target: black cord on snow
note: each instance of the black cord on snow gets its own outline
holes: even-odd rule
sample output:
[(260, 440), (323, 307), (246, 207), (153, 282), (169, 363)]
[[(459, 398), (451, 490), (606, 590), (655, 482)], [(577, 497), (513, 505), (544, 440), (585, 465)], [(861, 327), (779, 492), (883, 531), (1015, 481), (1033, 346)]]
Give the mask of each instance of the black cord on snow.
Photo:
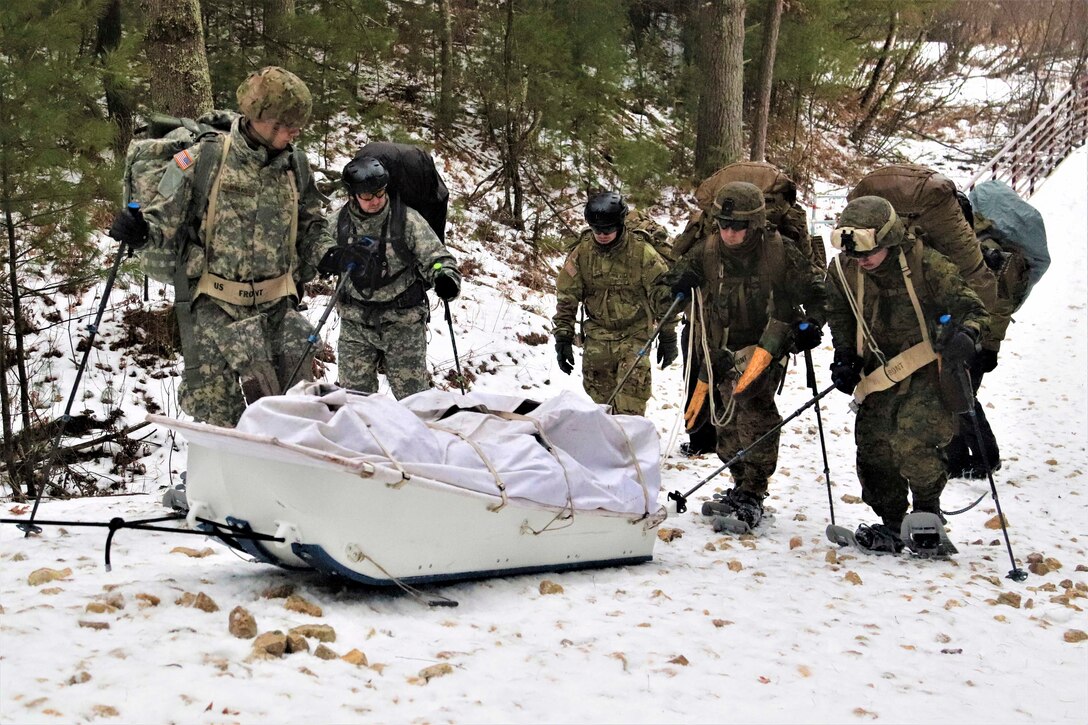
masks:
[(982, 492), (976, 500), (964, 508), (953, 511), (947, 511), (941, 510), (941, 514), (945, 516), (953, 516), (962, 514), (976, 507), (986, 496), (988, 492)]
[[(102, 528), (109, 529), (105, 545), (104, 557), (106, 572), (111, 571), (111, 550), (114, 534), (121, 529), (128, 529), (189, 535), (214, 536), (226, 542), (228, 537), (266, 542), (283, 543), (285, 538), (259, 533), (234, 525), (204, 519), (197, 517), (197, 521), (213, 527), (214, 532), (151, 525), (161, 522), (182, 520), (187, 517), (183, 512), (164, 516), (134, 521), (127, 521), (120, 517), (115, 517), (107, 522), (40, 520), (35, 521), (36, 525)], [(2, 518), (0, 524), (10, 523), (19, 526), (27, 524), (26, 520)]]

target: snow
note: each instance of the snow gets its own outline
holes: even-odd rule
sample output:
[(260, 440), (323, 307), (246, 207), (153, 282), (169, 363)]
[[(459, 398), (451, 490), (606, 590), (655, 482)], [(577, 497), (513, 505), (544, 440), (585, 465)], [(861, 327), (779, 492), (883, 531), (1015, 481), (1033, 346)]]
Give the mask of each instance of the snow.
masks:
[[(172, 533), (117, 532), (109, 573), (102, 567), (103, 528), (47, 526), (42, 536), (26, 539), (11, 525), (0, 529), (0, 722), (207, 722), (368, 721), (391, 722), (855, 722), (1083, 722), (1088, 706), (1088, 642), (1066, 642), (1067, 631), (1086, 630), (1088, 507), (1084, 494), (1088, 422), (1086, 304), (1088, 149), (1082, 148), (1063, 164), (1032, 199), (1046, 218), (1054, 263), (1011, 327), (999, 368), (985, 380), (982, 397), (1005, 456), (996, 479), (1015, 554), (1021, 562), (1034, 552), (1058, 561), (1061, 569), (1016, 583), (1004, 578), (1011, 565), (998, 532), (984, 526), (996, 513), (990, 500), (951, 521), (950, 535), (961, 551), (952, 562), (866, 556), (832, 546), (823, 536), (829, 507), (815, 421), (807, 412), (783, 431), (779, 471), (771, 482), (773, 522), (758, 539), (717, 535), (697, 513), (722, 476), (691, 498), (690, 510), (663, 523), (682, 535), (657, 544), (653, 563), (623, 568), (493, 579), (429, 589), (460, 602), (457, 608), (430, 608), (398, 591), (358, 588), (246, 561), (215, 541)], [(530, 347), (516, 336), (546, 331), (555, 298), (514, 285), (514, 268), (469, 231), (456, 236), (462, 258), (476, 258), (483, 267), (452, 306), (461, 363), (477, 372), (476, 390), (547, 397), (581, 384), (557, 371), (550, 341)], [(160, 516), (159, 488), (184, 467), (184, 445), (175, 453), (166, 445), (148, 457), (144, 494), (43, 502), (39, 519), (102, 521)], [(335, 628), (334, 652), (364, 651), (368, 667), (298, 653), (271, 660), (251, 659), (251, 641), (228, 634), (228, 612), (238, 605), (253, 613), (260, 633), (319, 622)], [(860, 493), (853, 471), (852, 419), (846, 397), (833, 392), (823, 406), (837, 522), (851, 527), (874, 518), (867, 507), (848, 498)], [(667, 446), (679, 415), (680, 365), (656, 376), (648, 413)], [(662, 491), (686, 490), (720, 465), (713, 456), (691, 461), (673, 456), (665, 460)], [(431, 320), (430, 363), (444, 373), (454, 362), (440, 307)], [(323, 610), (320, 617), (287, 610), (284, 599), (261, 596), (270, 586), (286, 584)], [(779, 409), (789, 413), (810, 398), (800, 365), (791, 366)], [(944, 508), (958, 509), (989, 489), (987, 483), (956, 480), (945, 489)], [(136, 387), (171, 390), (165, 381), (134, 381), (118, 402), (130, 423), (142, 418)], [(111, 374), (92, 367), (78, 399), (93, 406)], [(206, 593), (220, 608), (212, 613), (174, 603), (185, 593)], [(60, 580), (33, 587), (27, 577), (40, 568), (72, 571)], [(827, 344), (816, 351), (817, 373), (824, 386), (831, 352)], [(85, 607), (112, 596), (124, 608), (94, 614)], [(100, 350), (90, 361), (119, 367), (121, 356)], [(428, 680), (420, 671), (444, 662), (451, 672)], [(212, 552), (199, 558), (172, 551), (176, 546)], [(541, 594), (543, 579), (560, 584), (562, 593)], [(1020, 595), (1020, 607), (997, 603), (998, 595)], [(61, 392), (72, 380), (59, 361)], [(7, 503), (4, 517), (20, 511)]]

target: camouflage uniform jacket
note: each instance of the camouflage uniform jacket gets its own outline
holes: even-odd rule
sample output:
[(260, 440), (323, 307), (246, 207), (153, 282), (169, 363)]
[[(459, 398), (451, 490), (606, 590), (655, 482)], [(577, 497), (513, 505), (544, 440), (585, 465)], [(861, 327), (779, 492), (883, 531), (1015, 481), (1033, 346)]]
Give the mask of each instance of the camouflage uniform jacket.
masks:
[[(391, 306), (418, 281), (424, 281), (427, 287), (432, 286), (436, 263), (449, 270), (457, 271), (455, 259), (420, 214), (410, 207), (405, 207), (404, 244), (414, 259), (405, 261), (396, 252), (391, 242), (386, 243), (384, 256), (379, 253), (379, 241), (393, 205), (391, 196), (389, 200), (377, 214), (365, 215), (353, 200), (346, 201), (351, 230), (346, 243), (359, 242), (367, 238), (374, 240), (375, 253), (369, 263), (378, 267), (353, 271), (353, 283), (346, 284), (343, 300), (360, 305)], [(318, 252), (318, 259), (340, 242), (336, 237), (340, 208), (329, 214), (327, 227)], [(372, 270), (378, 282), (373, 288), (361, 280), (369, 280)], [(414, 304), (426, 304), (422, 290), (418, 290), (414, 296), (418, 301)]]
[(669, 276), (670, 283), (689, 269), (698, 276), (707, 316), (706, 329), (711, 350), (727, 349), (734, 352), (757, 342), (771, 317), (787, 324), (809, 317), (822, 327), (825, 319), (826, 293), (823, 283), (823, 271), (819, 270), (790, 243), (785, 243), (779, 233), (765, 226), (755, 238), (744, 242), (740, 248), (727, 249), (717, 231), (706, 236), (701, 244), (696, 244), (683, 256)]
[[(553, 331), (556, 341), (573, 341), (575, 334), (575, 320), (579, 303), (584, 306), (586, 315), (584, 331), (588, 338), (614, 341), (640, 335), (648, 338), (655, 323), (668, 309), (671, 301), (669, 288), (659, 283), (667, 270), (665, 261), (642, 236), (625, 231), (617, 241), (607, 246), (600, 245), (591, 237), (580, 242), (569, 255), (559, 272), (556, 283), (557, 304)], [(674, 332), (676, 322), (674, 318), (664, 324), (663, 333)]]
[[(292, 147), (271, 155), (264, 147), (252, 148), (240, 127), (242, 119), (238, 117), (231, 126), (229, 152), (217, 172), (219, 187), (214, 227), (211, 231), (201, 222), (198, 245), (191, 245), (186, 263), (187, 274), (192, 280), (205, 271), (231, 281), (262, 281), (275, 278), (291, 271), (296, 284), (304, 283), (316, 275), (312, 252), (324, 231), (325, 223), (321, 210), (322, 197), (311, 180), (306, 188), (296, 190), (291, 167)], [(192, 191), (194, 162), (185, 169), (173, 163), (165, 173), (154, 197), (142, 210), (149, 225), (149, 246), (165, 247), (172, 244), (184, 218)], [(220, 153), (222, 144), (196, 144), (189, 149), (194, 158), (200, 153)], [(238, 312), (248, 308), (219, 301), (224, 310)], [(289, 248), (288, 241), (297, 223), (295, 247)]]
[[(988, 324), (990, 318), (979, 297), (964, 281), (955, 265), (939, 252), (914, 241), (913, 245), (904, 249), (911, 272), (911, 277), (932, 340), (936, 331), (936, 321), (943, 313), (951, 314), (954, 321), (978, 332)], [(906, 288), (898, 257), (899, 247), (893, 247), (884, 263), (872, 272), (862, 272), (865, 282), (863, 314), (875, 339), (875, 343), (887, 360), (923, 340), (917, 318)], [(841, 280), (832, 263), (827, 274), (828, 302), (828, 320), (835, 348), (844, 347), (856, 352), (857, 322), (846, 299)], [(844, 274), (853, 294), (858, 268), (857, 261), (840, 254)], [(866, 374), (881, 365), (879, 358), (866, 346), (864, 357)]]

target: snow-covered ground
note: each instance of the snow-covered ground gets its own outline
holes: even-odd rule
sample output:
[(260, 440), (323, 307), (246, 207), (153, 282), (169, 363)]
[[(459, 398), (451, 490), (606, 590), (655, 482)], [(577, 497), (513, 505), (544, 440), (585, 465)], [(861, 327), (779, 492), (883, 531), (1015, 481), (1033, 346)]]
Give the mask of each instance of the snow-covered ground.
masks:
[[(786, 427), (770, 501), (775, 519), (759, 539), (716, 535), (697, 513), (712, 484), (691, 499), (691, 512), (671, 515), (663, 526), (682, 535), (657, 544), (654, 562), (635, 567), (488, 580), (438, 588), (461, 606), (432, 610), (397, 592), (357, 588), (244, 561), (219, 544), (189, 536), (118, 532), (109, 573), (102, 566), (103, 529), (47, 527), (42, 536), (25, 540), (12, 525), (0, 529), (0, 722), (496, 722), (1083, 722), (1088, 711), (1088, 641), (1072, 641), (1088, 629), (1088, 502), (1083, 495), (1086, 465), (1086, 249), (1088, 245), (1088, 149), (1080, 149), (1033, 198), (1047, 222), (1054, 265), (1012, 325), (999, 368), (986, 379), (982, 395), (1005, 456), (997, 481), (1017, 558), (1040, 554), (1053, 570), (1017, 584), (1003, 577), (1011, 567), (998, 531), (985, 527), (995, 512), (991, 500), (951, 521), (950, 535), (961, 551), (953, 562), (863, 556), (827, 543), (828, 504), (815, 420), (810, 411)], [(455, 238), (461, 256), (482, 264), (453, 308), (462, 363), (477, 372), (476, 389), (544, 397), (581, 384), (556, 370), (551, 342), (528, 346), (516, 337), (546, 331), (555, 300), (512, 284), (513, 269), (477, 243)], [(228, 634), (228, 612), (238, 605), (252, 613), (261, 632), (317, 622), (334, 628), (334, 653), (365, 652), (366, 666), (299, 653), (272, 660), (251, 659), (251, 641)], [(184, 448), (170, 457), (165, 448), (148, 457), (147, 495), (44, 502), (40, 518), (106, 521), (159, 515), (158, 488), (184, 466)], [(834, 393), (823, 405), (837, 520), (849, 527), (874, 518), (858, 497), (847, 397)], [(679, 414), (679, 364), (656, 376), (649, 413), (667, 445)], [(673, 456), (665, 461), (663, 492), (687, 489), (720, 464), (710, 456), (693, 462)], [(436, 309), (430, 345), (431, 364), (446, 371), (453, 362), (448, 330)], [(944, 508), (960, 508), (988, 489), (986, 482), (953, 481), (945, 491)], [(792, 366), (779, 408), (788, 413), (808, 399), (801, 366)], [(267, 590), (285, 583), (322, 610), (320, 616), (290, 610)], [(207, 595), (219, 607), (214, 613), (176, 603), (187, 593)], [(114, 397), (132, 422), (141, 416), (134, 388)], [(29, 584), (32, 571), (70, 570), (58, 581)], [(105, 374), (95, 369), (86, 402), (97, 406)], [(830, 350), (827, 344), (816, 354), (819, 379), (826, 384)], [(544, 578), (563, 586), (560, 594), (540, 594)], [(212, 553), (195, 558), (173, 548), (205, 549)], [(22, 511), (8, 503), (3, 516)]]

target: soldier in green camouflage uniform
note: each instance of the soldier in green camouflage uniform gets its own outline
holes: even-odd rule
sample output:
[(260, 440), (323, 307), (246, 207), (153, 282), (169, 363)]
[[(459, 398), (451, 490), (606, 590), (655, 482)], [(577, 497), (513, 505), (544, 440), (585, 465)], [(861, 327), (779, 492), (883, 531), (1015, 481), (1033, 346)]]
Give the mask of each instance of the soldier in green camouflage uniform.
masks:
[[(828, 320), (835, 348), (831, 379), (838, 388), (860, 400), (855, 426), (857, 469), (864, 500), (883, 521), (871, 527), (873, 540), (884, 541), (889, 550), (897, 543), (901, 523), (908, 510), (908, 491), (913, 500), (913, 510), (939, 514), (941, 494), (947, 480), (943, 448), (954, 434), (955, 416), (942, 396), (940, 369), (950, 372), (972, 359), (980, 333), (988, 323), (988, 315), (978, 295), (965, 283), (953, 262), (909, 235), (889, 202), (877, 196), (862, 196), (851, 201), (843, 211), (831, 243), (843, 251), (828, 268)], [(938, 330), (936, 320), (943, 314), (951, 315), (952, 322)], [(941, 362), (936, 361), (931, 342), (941, 349)], [(858, 312), (866, 323), (859, 332), (857, 300), (862, 300)], [(886, 389), (876, 383), (887, 370)]]
[[(765, 331), (783, 330), (797, 350), (810, 349), (819, 344), (825, 311), (823, 273), (767, 224), (765, 196), (757, 186), (746, 182), (729, 182), (718, 192), (712, 211), (718, 229), (687, 251), (668, 276), (673, 293), (680, 294), (698, 288), (702, 301), (702, 314), (698, 305), (692, 327), (696, 349), (701, 351), (705, 341), (709, 363), (704, 363), (702, 393), (695, 391), (695, 408), (701, 408), (712, 394), (709, 372), (722, 400), (734, 405), (731, 419), (727, 411), (715, 410), (716, 453), (725, 462), (782, 422), (774, 397), (784, 374), (783, 361), (790, 348), (787, 342), (774, 346), (767, 344)], [(762, 519), (762, 501), (768, 493), (768, 480), (777, 467), (778, 439), (777, 433), (730, 467), (735, 487), (727, 492), (721, 508), (713, 513), (735, 516), (753, 527)], [(740, 371), (735, 357), (756, 344), (772, 353), (772, 361), (748, 396), (735, 399), (732, 389)]]
[[(655, 324), (667, 310), (670, 302), (668, 289), (658, 284), (667, 270), (666, 262), (654, 249), (646, 234), (625, 229), (627, 206), (618, 192), (604, 192), (593, 197), (586, 206), (585, 217), (592, 231), (570, 253), (559, 272), (556, 283), (557, 304), (553, 330), (559, 367), (566, 375), (573, 371), (574, 361), (575, 320), (580, 303), (585, 311), (582, 371), (585, 390), (596, 403), (606, 403), (624, 374), (652, 335)], [(651, 392), (651, 369), (649, 357), (643, 355), (613, 401), (613, 411), (620, 414), (643, 415)], [(664, 369), (678, 354), (674, 318), (663, 323), (658, 344), (657, 359)]]
[[(311, 96), (305, 84), (295, 75), (274, 65), (251, 74), (236, 90), (241, 114), (218, 144), (197, 144), (178, 154), (164, 176), (153, 199), (144, 200), (143, 217), (118, 215), (115, 233), (160, 250), (177, 249), (180, 227), (191, 222), (185, 218), (194, 183), (192, 174), (201, 153), (221, 154), (206, 209), (197, 210), (200, 219), (199, 242), (188, 247), (186, 267), (193, 285), (190, 311), (191, 333), (182, 332), (186, 372), (179, 393), (180, 408), (197, 419), (221, 426), (234, 426), (249, 399), (282, 392), (305, 350), (311, 326), (296, 310), (299, 285), (314, 277), (315, 249), (324, 229), (322, 199), (306, 169), (304, 188), (298, 188), (292, 145), (311, 113)], [(299, 379), (310, 378), (310, 364), (303, 362)]]
[(352, 160), (344, 169), (343, 182), (351, 198), (328, 217), (328, 231), (321, 247), (324, 254), (317, 268), (324, 275), (347, 273), (350, 279), (336, 304), (342, 320), (338, 345), (339, 382), (342, 387), (365, 392), (377, 392), (377, 375), (380, 364), (397, 399), (428, 389), (432, 385), (426, 363), (426, 336), (429, 313), (426, 289), (433, 285), (437, 296), (449, 302), (459, 294), (460, 276), (453, 257), (418, 211), (404, 205), (396, 194), (386, 194), (390, 174), (377, 158), (362, 156)]

